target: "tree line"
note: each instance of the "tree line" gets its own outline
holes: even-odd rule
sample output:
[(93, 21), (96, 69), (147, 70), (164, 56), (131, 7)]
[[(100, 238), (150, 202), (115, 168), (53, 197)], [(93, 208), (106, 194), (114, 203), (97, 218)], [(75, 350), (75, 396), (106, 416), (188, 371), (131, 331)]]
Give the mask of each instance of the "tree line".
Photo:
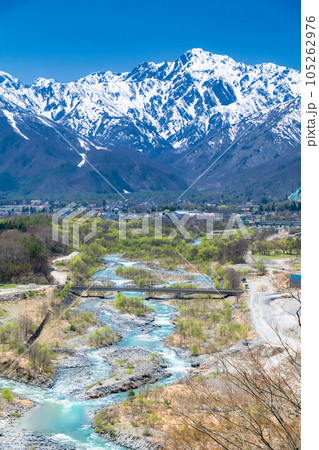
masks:
[(252, 251), (254, 254), (259, 253), (257, 254), (269, 255), (273, 253), (280, 254), (280, 253), (285, 254), (293, 255), (294, 254), (299, 255), (301, 251), (301, 238), (296, 238), (289, 237), (287, 238), (274, 240), (272, 241), (257, 241), (252, 248)]
[(49, 224), (51, 220), (49, 216), (38, 215), (40, 216), (22, 216), (6, 220), (4, 219), (0, 221), (0, 283), (6, 283), (11, 282), (16, 283), (35, 282), (46, 283), (50, 282), (50, 272), (49, 257), (56, 254), (67, 253), (67, 247), (57, 242), (52, 240), (52, 230)]

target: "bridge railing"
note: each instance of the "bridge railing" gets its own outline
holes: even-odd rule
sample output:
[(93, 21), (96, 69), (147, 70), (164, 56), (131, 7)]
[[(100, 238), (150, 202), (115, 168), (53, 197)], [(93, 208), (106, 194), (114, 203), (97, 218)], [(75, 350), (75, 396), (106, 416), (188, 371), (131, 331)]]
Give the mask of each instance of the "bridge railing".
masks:
[(120, 286), (112, 285), (104, 286), (98, 285), (86, 286), (73, 286), (70, 290), (77, 291), (81, 291), (85, 292), (90, 291), (114, 291), (121, 292), (119, 291), (134, 292), (155, 292), (178, 293), (194, 293), (192, 294), (200, 293), (206, 293), (210, 294), (215, 293), (221, 295), (239, 295), (243, 293), (243, 290), (239, 290), (229, 289), (227, 290), (211, 288), (188, 288), (178, 287), (161, 286), (163, 287), (155, 286), (150, 286), (144, 287), (132, 285), (124, 285)]

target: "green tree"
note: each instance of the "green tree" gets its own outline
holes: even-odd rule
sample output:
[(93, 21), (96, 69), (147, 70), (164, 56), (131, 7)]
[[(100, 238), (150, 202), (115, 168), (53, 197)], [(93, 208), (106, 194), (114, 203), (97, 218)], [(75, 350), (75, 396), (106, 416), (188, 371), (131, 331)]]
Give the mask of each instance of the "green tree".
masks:
[(256, 267), (259, 275), (265, 275), (266, 271), (266, 267), (264, 262), (263, 260), (259, 260), (256, 264)]

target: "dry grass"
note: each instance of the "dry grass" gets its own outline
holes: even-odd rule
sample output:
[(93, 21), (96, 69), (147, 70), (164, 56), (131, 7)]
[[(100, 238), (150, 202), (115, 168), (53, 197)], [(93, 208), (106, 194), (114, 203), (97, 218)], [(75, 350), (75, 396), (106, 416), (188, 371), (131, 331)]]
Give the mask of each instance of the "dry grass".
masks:
[[(41, 293), (35, 292), (20, 300), (4, 302), (0, 305), (2, 313), (0, 326), (5, 330), (7, 326), (11, 327), (13, 335), (6, 332), (7, 339), (2, 341), (0, 361), (0, 370), (6, 374), (12, 374), (19, 379), (24, 379), (43, 377), (51, 377), (55, 367), (51, 367), (47, 372), (38, 367), (34, 367), (30, 362), (29, 352), (24, 354), (28, 340), (41, 323), (48, 312), (50, 312), (50, 316), (43, 329), (40, 336), (36, 341), (36, 345), (50, 349), (57, 348), (69, 348), (80, 349), (89, 347), (89, 334), (104, 325), (98, 322), (92, 314), (85, 313), (81, 313), (73, 309), (69, 311), (65, 311), (59, 304), (61, 300), (56, 297), (56, 292), (54, 288), (50, 287)], [(28, 329), (25, 333), (21, 332), (21, 323), (24, 319), (28, 324)], [(51, 352), (51, 358), (56, 356)]]
[(95, 417), (96, 432), (112, 434), (122, 431), (140, 437), (167, 450), (204, 450), (225, 448), (232, 450), (244, 448), (250, 449), (265, 448), (279, 449), (284, 448), (296, 450), (300, 448), (300, 374), (298, 358), (294, 361), (286, 360), (285, 364), (269, 367), (256, 355), (248, 353), (241, 359), (231, 360), (228, 367), (224, 366), (223, 372), (193, 377), (184, 382), (166, 387), (147, 388), (137, 395), (109, 409), (101, 409)]
[(267, 292), (268, 290), (268, 286), (264, 285), (259, 286), (257, 287), (257, 291), (262, 292)]

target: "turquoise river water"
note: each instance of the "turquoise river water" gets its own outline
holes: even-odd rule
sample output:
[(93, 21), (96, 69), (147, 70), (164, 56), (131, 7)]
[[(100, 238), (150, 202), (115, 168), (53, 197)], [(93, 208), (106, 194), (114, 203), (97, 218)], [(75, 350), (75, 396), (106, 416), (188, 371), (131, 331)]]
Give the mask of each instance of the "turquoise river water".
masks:
[[(44, 389), (0, 378), (0, 388), (7, 387), (16, 393), (35, 402), (37, 405), (22, 416), (18, 424), (20, 428), (50, 436), (59, 443), (66, 447), (82, 449), (118, 449), (122, 448), (102, 438), (94, 432), (91, 424), (94, 414), (98, 409), (119, 401), (126, 397), (128, 393), (115, 394), (99, 399), (84, 400), (73, 397), (69, 392), (71, 387), (83, 388), (88, 384), (87, 379), (83, 379), (82, 371), (75, 367), (58, 370), (53, 388)], [(158, 352), (168, 363), (168, 371), (172, 375), (158, 383), (167, 385), (185, 376), (190, 368), (187, 360), (182, 358), (172, 349), (165, 346), (164, 341), (175, 330), (172, 321), (176, 313), (174, 308), (160, 301), (148, 300), (145, 302), (156, 310), (156, 317), (154, 323), (160, 325), (147, 333), (135, 329), (127, 332), (120, 330), (123, 338), (116, 346), (121, 347), (137, 346)], [(115, 275), (115, 270), (120, 264), (126, 267), (135, 264), (136, 267), (146, 267), (141, 264), (123, 260), (116, 255), (112, 255), (104, 258), (105, 269), (96, 273), (95, 280), (99, 282), (111, 281), (119, 285), (129, 282)], [(91, 379), (95, 381), (107, 377), (110, 373), (110, 368), (107, 362), (99, 354), (99, 349), (85, 352), (90, 362)], [(89, 299), (80, 304), (80, 308), (87, 311), (98, 309), (103, 299)], [(105, 312), (101, 307), (99, 319), (108, 326), (111, 321), (111, 312)], [(132, 292), (126, 295), (138, 296), (141, 294)], [(199, 277), (195, 277), (195, 281), (204, 281)]]

